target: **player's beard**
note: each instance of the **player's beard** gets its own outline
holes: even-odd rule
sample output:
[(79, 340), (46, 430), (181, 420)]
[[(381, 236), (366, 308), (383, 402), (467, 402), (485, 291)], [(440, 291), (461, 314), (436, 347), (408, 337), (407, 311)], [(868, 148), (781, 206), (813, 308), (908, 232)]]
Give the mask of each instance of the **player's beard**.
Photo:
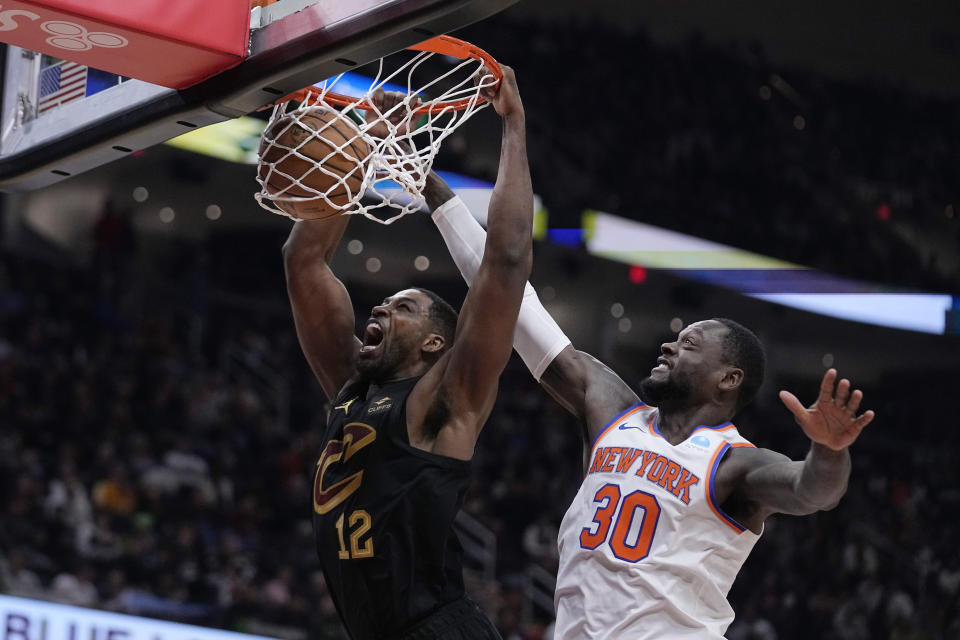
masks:
[(358, 358), (357, 363), (357, 369), (362, 379), (368, 382), (379, 384), (389, 380), (392, 376), (403, 364), (405, 357), (402, 346), (395, 340), (391, 340), (385, 344), (380, 345), (381, 351), (375, 358)]
[(661, 408), (672, 408), (685, 406), (693, 396), (693, 384), (688, 376), (674, 373), (663, 379), (655, 379), (649, 376), (640, 382), (639, 389), (639, 394), (646, 404)]

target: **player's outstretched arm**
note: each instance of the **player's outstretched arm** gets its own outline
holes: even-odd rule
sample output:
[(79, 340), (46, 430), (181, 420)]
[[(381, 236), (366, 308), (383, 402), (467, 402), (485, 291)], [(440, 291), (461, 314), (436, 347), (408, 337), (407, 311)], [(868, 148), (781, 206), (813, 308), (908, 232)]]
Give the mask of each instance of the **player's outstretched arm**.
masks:
[(775, 512), (801, 515), (835, 507), (846, 491), (851, 465), (848, 448), (875, 416), (874, 411), (867, 411), (857, 416), (863, 396), (860, 390), (851, 391), (851, 383), (846, 378), (836, 383), (837, 373), (833, 368), (825, 373), (817, 400), (808, 409), (791, 393), (782, 390), (779, 397), (794, 416), (796, 421), (811, 441), (811, 448), (803, 462), (795, 462), (782, 455), (768, 450), (736, 449), (736, 465), (743, 470), (742, 481), (733, 489), (758, 508), (757, 517), (762, 519)]
[(543, 387), (557, 402), (580, 420), (585, 429), (585, 438), (588, 444), (592, 444), (598, 435), (612, 419), (640, 402), (639, 397), (613, 370), (596, 358), (584, 352), (575, 349), (569, 344), (548, 365), (540, 380)]
[(349, 216), (339, 215), (328, 219), (296, 222), (283, 248), (283, 254), (287, 287), (298, 337), (301, 347), (327, 398), (332, 400), (354, 373), (356, 359), (360, 344), (354, 333), (354, 311), (346, 289), (330, 268), (329, 263), (349, 221)]
[[(534, 377), (555, 400), (579, 419), (585, 427), (585, 438), (589, 444), (611, 419), (640, 401), (634, 391), (608, 367), (594, 357), (573, 348), (570, 341), (541, 303), (533, 287), (527, 282), (512, 344)], [(432, 218), (441, 234), (453, 259), (467, 283), (472, 286), (484, 252), (486, 233), (463, 203), (438, 175), (432, 174), (428, 177), (424, 194), (428, 205), (433, 211)]]
[(509, 358), (516, 321), (532, 261), (532, 231), (533, 197), (526, 150), (525, 116), (512, 70), (505, 66), (503, 78), (496, 92), (485, 95), (502, 119), (502, 139), (499, 171), (490, 204), (485, 250), (473, 283), (461, 309), (453, 345), (418, 383), (409, 397), (407, 415), (411, 437), (421, 441), (414, 446), (428, 447), (435, 453), (465, 459), (472, 457), (476, 439), (493, 406), (501, 373)]

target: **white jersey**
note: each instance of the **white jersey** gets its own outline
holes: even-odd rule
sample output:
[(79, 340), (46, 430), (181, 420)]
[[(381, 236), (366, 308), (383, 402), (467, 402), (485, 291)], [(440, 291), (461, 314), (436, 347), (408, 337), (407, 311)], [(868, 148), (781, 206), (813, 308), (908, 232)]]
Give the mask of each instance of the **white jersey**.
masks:
[(674, 447), (660, 435), (656, 425), (657, 409), (639, 404), (616, 418), (596, 437), (587, 474), (562, 522), (559, 537), (560, 558), (555, 601), (556, 609), (555, 640), (720, 638), (735, 616), (726, 596), (738, 572), (759, 536), (744, 528), (720, 509), (713, 496), (713, 477), (721, 458), (732, 447), (755, 446), (740, 436), (732, 423), (696, 429), (685, 441)]

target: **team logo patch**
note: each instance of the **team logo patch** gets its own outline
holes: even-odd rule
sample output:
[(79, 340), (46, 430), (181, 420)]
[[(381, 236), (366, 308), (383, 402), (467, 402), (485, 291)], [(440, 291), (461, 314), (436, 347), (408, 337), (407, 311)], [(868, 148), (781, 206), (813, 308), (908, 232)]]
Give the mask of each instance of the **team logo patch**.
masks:
[(698, 447), (706, 448), (710, 448), (710, 439), (703, 435), (699, 435), (694, 437), (690, 440), (691, 444), (692, 444)]
[(333, 439), (328, 442), (316, 465), (313, 493), (314, 510), (318, 514), (325, 514), (344, 501), (359, 488), (363, 475), (362, 469), (338, 481), (328, 484), (324, 482), (324, 475), (330, 467), (338, 463), (343, 464), (359, 451), (374, 442), (377, 436), (376, 431), (372, 426), (357, 422), (353, 422), (343, 426), (343, 439)]

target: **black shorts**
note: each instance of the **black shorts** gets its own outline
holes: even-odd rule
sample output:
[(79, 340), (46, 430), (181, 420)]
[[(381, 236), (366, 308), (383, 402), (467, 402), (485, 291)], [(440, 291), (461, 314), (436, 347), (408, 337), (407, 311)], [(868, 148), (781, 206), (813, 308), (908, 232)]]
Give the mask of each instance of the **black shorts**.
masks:
[(502, 640), (501, 636), (493, 624), (482, 610), (466, 596), (444, 605), (409, 629), (395, 636), (390, 640)]

